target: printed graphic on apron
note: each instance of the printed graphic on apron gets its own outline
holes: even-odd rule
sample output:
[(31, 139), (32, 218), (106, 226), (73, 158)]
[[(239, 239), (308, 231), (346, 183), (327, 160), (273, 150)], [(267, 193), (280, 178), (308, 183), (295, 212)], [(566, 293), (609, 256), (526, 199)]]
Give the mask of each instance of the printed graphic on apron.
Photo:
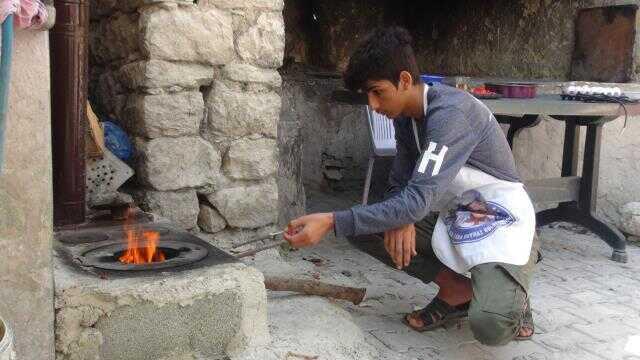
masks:
[(492, 234), (499, 227), (505, 227), (514, 223), (516, 219), (508, 210), (499, 204), (491, 201), (486, 201), (478, 191), (472, 190), (463, 193), (456, 209), (452, 209), (444, 219), (448, 234), (453, 245), (476, 242), (481, 240)]

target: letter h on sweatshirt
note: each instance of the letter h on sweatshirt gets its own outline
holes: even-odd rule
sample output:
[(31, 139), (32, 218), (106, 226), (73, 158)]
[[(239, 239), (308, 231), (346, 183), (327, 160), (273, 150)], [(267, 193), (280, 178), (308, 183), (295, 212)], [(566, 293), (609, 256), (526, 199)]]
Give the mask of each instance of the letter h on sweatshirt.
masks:
[(439, 172), (448, 148), (447, 146), (442, 146), (439, 152), (436, 152), (437, 143), (431, 142), (430, 141), (429, 145), (422, 158), (417, 171), (424, 174), (430, 161), (434, 162), (433, 168), (431, 172), (431, 176), (436, 176)]

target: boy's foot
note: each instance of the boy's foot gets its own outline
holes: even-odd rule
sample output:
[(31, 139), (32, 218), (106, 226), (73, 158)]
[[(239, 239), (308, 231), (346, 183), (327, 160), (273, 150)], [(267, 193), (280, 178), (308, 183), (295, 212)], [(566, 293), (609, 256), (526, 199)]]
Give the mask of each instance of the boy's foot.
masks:
[(527, 299), (525, 311), (521, 323), (518, 335), (515, 338), (515, 340), (526, 340), (530, 339), (533, 335), (535, 330), (531, 308), (529, 301), (529, 299)]
[[(467, 316), (467, 312), (470, 304), (470, 301), (456, 306), (452, 306), (440, 299), (436, 297), (425, 308), (417, 310), (409, 314), (405, 315), (404, 322), (410, 327), (418, 332), (422, 332), (435, 329), (443, 325), (449, 321)], [(520, 328), (515, 340), (529, 340), (533, 335), (535, 330), (533, 320), (531, 309), (529, 302), (527, 300), (527, 305)]]
[(431, 330), (439, 327), (451, 320), (467, 316), (470, 301), (453, 307), (437, 297), (435, 297), (425, 308), (418, 310), (406, 315), (404, 319), (405, 323), (414, 330), (421, 332)]

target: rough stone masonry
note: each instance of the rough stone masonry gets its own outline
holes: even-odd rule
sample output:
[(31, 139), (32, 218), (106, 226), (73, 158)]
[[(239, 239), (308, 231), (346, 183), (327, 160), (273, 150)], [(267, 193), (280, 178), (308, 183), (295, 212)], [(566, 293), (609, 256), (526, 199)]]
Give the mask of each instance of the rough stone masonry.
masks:
[(144, 209), (165, 217), (186, 229), (210, 233), (209, 239), (221, 247), (257, 232), (268, 231), (278, 220), (278, 193), (275, 177), (277, 169), (277, 131), (281, 105), (281, 79), (276, 69), (282, 65), (285, 37), (282, 10), (283, 0), (202, 0), (196, 1), (172, 0), (92, 1), (90, 42), (91, 62), (91, 99), (99, 112), (114, 115), (135, 141), (137, 153), (135, 168), (140, 191), (136, 197)]

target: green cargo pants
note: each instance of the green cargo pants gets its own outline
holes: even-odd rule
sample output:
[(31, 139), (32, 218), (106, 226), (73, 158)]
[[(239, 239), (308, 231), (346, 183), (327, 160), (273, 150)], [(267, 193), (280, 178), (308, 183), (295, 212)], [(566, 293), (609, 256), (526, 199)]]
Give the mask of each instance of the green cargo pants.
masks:
[[(503, 345), (514, 339), (519, 331), (528, 298), (529, 286), (538, 257), (540, 243), (535, 235), (529, 260), (527, 264), (521, 266), (503, 263), (487, 263), (476, 266), (470, 269), (473, 294), (468, 314), (471, 330), (478, 341), (486, 345)], [(402, 270), (426, 283), (432, 282), (440, 270), (445, 267), (434, 254), (431, 245), (431, 229), (425, 228), (423, 222), (417, 232), (417, 248), (418, 256), (414, 257), (409, 266)], [(383, 242), (380, 238), (366, 237), (352, 238), (355, 245), (364, 251), (395, 268), (394, 264), (384, 248)], [(434, 218), (431, 225), (435, 224)]]

